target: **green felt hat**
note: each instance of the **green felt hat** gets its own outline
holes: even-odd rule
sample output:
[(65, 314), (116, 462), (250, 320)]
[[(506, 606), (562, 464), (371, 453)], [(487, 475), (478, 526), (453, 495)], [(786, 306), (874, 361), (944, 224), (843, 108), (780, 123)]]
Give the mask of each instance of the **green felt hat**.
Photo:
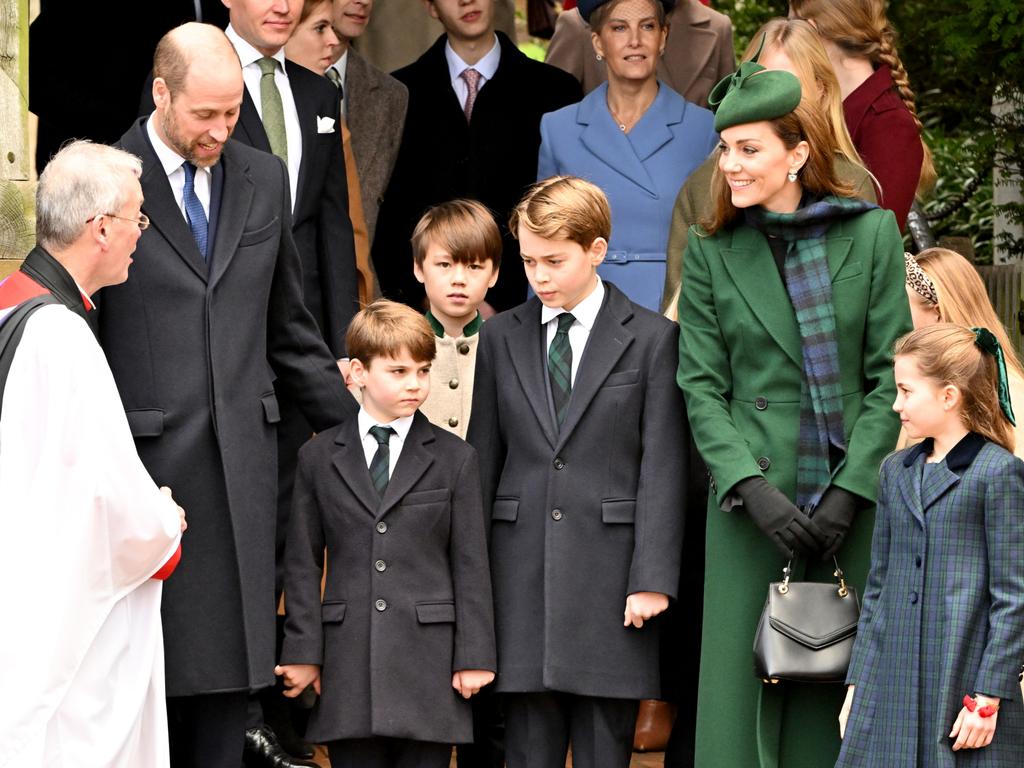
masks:
[(732, 126), (777, 118), (790, 113), (797, 107), (801, 98), (801, 88), (799, 79), (791, 73), (779, 70), (768, 70), (757, 62), (765, 41), (763, 36), (759, 49), (753, 58), (741, 64), (738, 70), (720, 81), (711, 92), (708, 98), (709, 105), (715, 113), (714, 128), (719, 132)]

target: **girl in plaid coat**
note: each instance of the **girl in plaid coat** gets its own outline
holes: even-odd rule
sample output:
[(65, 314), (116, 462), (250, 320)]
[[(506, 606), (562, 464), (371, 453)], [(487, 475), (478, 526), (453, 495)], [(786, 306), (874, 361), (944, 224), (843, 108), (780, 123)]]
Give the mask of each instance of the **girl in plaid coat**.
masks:
[(848, 694), (839, 720), (844, 741), (837, 767), (935, 768), (959, 766), (1018, 767), (1024, 754), (1024, 717), (1018, 679), (1024, 657), (1024, 462), (1013, 456), (1013, 420), (1001, 347), (990, 331), (940, 323), (913, 332), (898, 341), (895, 348), (896, 410), (909, 437), (923, 442), (891, 455), (883, 462), (870, 569), (848, 680)]

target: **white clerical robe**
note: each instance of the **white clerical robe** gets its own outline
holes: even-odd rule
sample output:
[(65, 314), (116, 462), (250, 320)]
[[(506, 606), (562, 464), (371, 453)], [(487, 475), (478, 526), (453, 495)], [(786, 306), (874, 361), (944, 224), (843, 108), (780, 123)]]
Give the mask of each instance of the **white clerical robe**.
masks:
[(0, 417), (0, 582), (3, 623), (0, 632), (0, 766), (14, 768), (162, 768), (169, 765), (160, 610), (162, 583), (150, 578), (175, 555), (181, 535), (177, 506), (159, 491), (138, 458), (116, 386), (101, 350), (83, 319), (60, 305), (46, 305), (29, 318), (8, 377)]

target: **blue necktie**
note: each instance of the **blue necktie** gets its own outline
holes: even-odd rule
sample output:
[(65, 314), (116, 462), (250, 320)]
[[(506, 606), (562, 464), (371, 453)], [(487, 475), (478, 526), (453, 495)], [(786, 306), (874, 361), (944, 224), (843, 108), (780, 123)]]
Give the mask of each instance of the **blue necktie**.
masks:
[(182, 167), (185, 174), (185, 182), (183, 190), (183, 200), (187, 221), (203, 259), (207, 261), (208, 223), (205, 211), (195, 192), (194, 181), (196, 170), (195, 166), (189, 162), (185, 162)]

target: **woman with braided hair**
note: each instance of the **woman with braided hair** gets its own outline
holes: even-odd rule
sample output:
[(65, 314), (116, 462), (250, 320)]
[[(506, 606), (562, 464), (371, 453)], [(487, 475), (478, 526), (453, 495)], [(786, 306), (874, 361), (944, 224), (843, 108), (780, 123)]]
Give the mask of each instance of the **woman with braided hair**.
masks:
[(790, 0), (790, 17), (808, 20), (817, 29), (831, 60), (840, 85), (846, 122), (856, 148), (867, 167), (877, 179), (881, 188), (879, 205), (893, 211), (902, 230), (915, 195), (928, 190), (934, 184), (935, 174), (930, 153), (921, 136), (922, 128), (907, 73), (895, 47), (895, 31), (886, 16), (884, 0)]

